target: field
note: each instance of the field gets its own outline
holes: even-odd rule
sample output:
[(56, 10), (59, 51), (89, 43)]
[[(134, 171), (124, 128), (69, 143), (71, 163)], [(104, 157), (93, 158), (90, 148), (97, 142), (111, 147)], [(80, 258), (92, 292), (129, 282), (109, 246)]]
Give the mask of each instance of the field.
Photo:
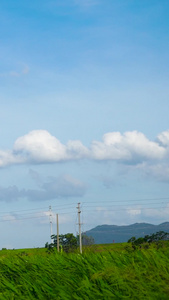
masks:
[(65, 254), (67, 253), (48, 252), (44, 249), (3, 250), (0, 251), (0, 299), (80, 299), (101, 299), (165, 299), (169, 299), (169, 243), (165, 242), (157, 246), (153, 245), (147, 249), (139, 249), (133, 250), (130, 244), (96, 245), (92, 247), (84, 249), (84, 253), (81, 255), (77, 253)]

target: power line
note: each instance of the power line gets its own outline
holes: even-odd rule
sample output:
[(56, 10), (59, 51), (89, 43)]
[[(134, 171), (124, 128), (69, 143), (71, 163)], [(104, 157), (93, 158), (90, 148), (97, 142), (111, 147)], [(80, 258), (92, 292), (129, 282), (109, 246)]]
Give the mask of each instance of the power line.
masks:
[[(167, 200), (169, 200), (169, 197), (161, 197), (159, 198), (145, 198), (137, 199), (119, 200), (112, 200), (104, 201), (104, 204), (109, 203), (113, 204), (116, 203), (127, 203), (128, 206), (130, 204), (127, 202), (150, 201)], [(42, 207), (26, 209), (21, 210), (5, 211), (0, 212), (0, 215), (5, 214), (10, 214), (22, 212), (36, 211), (39, 212), (39, 210), (43, 210), (48, 211), (48, 207), (46, 206), (47, 207)], [(67, 210), (67, 208), (71, 209), (74, 208), (75, 208), (76, 203), (67, 203), (69, 204), (64, 204), (52, 205), (53, 208), (57, 208), (57, 212), (59, 210)], [(82, 207), (85, 207), (85, 204), (87, 204), (89, 208), (90, 203), (91, 204), (96, 203), (99, 205), (99, 202), (97, 201), (91, 201), (89, 202), (86, 201), (82, 203)], [(159, 202), (162, 203), (169, 203), (169, 202)], [(30, 214), (32, 213), (28, 213), (26, 214)], [(90, 206), (90, 207), (94, 207), (92, 206)], [(69, 206), (70, 206), (72, 207), (68, 207)], [(62, 207), (64, 208), (61, 208)]]
[[(98, 201), (84, 202), (82, 204), (82, 208), (84, 213), (89, 211), (92, 212), (104, 212), (108, 210), (109, 211), (123, 211), (136, 210), (140, 209), (141, 210), (160, 209), (164, 209), (167, 207), (165, 206), (159, 206), (161, 204), (166, 204), (166, 206), (169, 202), (169, 201), (161, 201), (158, 203), (157, 202), (143, 203), (142, 202), (146, 201), (150, 201), (169, 200), (169, 197), (162, 197), (158, 198), (146, 198), (118, 201), (104, 201), (104, 205), (100, 206)], [(49, 210), (45, 207), (37, 208), (28, 209), (3, 212), (0, 213), (1, 217), (7, 217), (9, 216), (3, 214), (6, 214), (10, 215), (14, 214), (15, 219), (0, 220), (0, 222), (13, 221), (18, 221), (30, 219), (46, 218), (48, 217), (49, 219), (49, 215), (43, 215), (43, 214), (48, 212), (49, 214)], [(63, 204), (51, 206), (55, 208), (56, 208), (60, 215), (62, 215), (75, 214), (75, 210), (72, 211), (72, 209), (75, 209), (74, 203), (71, 203), (67, 204)], [(36, 214), (42, 214), (38, 216), (37, 217), (32, 214), (36, 212)], [(95, 204), (93, 203), (97, 203), (97, 205), (88, 205), (91, 204)], [(107, 203), (111, 203), (111, 205), (106, 205)], [(18, 213), (26, 212), (23, 214), (18, 214)], [(30, 217), (25, 217), (23, 216), (28, 216), (26, 215), (30, 215)], [(158, 207), (152, 205), (156, 205), (158, 204)], [(130, 202), (134, 203), (132, 204), (128, 203)], [(89, 210), (85, 208), (90, 208), (90, 210)], [(41, 209), (41, 211), (38, 211), (38, 209)], [(42, 209), (45, 209), (45, 211), (42, 211)], [(149, 207), (144, 207), (144, 206), (148, 206)], [(91, 208), (95, 208), (96, 209), (91, 209)], [(136, 203), (139, 202), (141, 203)], [(88, 204), (87, 206), (85, 205)], [(137, 207), (140, 206), (142, 207)], [(113, 209), (110, 208), (112, 207)]]
[[(21, 216), (34, 215), (32, 212), (28, 213), (20, 214), (15, 214), (17, 213), (13, 214), (12, 212), (8, 212), (8, 213), (1, 215), (1, 217), (8, 215), (16, 217), (16, 216), (20, 216), (21, 214)], [(41, 214), (48, 213), (48, 215), (45, 215), (49, 217), (49, 210), (47, 211), (48, 210), (44, 211), (39, 211), (35, 213), (37, 214)], [(66, 213), (64, 212), (59, 213), (61, 214), (67, 214), (75, 212), (73, 211), (68, 211)], [(52, 215), (53, 217), (53, 214)]]
[[(146, 201), (152, 201), (165, 200), (169, 200), (169, 197), (163, 197), (165, 198), (160, 197), (162, 198), (147, 198), (135, 199), (119, 200), (104, 200), (104, 203), (117, 203), (122, 202), (120, 203), (131, 202)], [(94, 201), (86, 202), (87, 201), (83, 202), (83, 204), (98, 203), (98, 201)]]
[[(134, 210), (138, 210), (138, 208), (125, 208), (123, 209), (114, 209), (112, 210), (108, 209), (104, 209), (96, 210), (98, 209), (92, 210), (85, 210), (85, 212), (88, 211), (104, 212), (115, 211), (123, 211)], [(140, 209), (140, 210), (155, 209), (166, 209), (166, 207), (148, 207), (144, 208), (145, 207), (141, 208)]]
[[(47, 206), (45, 207), (40, 207), (32, 209), (25, 209), (21, 210), (7, 211), (0, 212), (0, 214), (7, 213), (16, 213), (14, 212), (18, 213), (16, 212), (32, 211), (36, 211), (41, 209), (45, 209), (47, 212), (49, 208)], [(69, 204), (55, 205), (51, 207), (58, 207), (67, 206), (65, 207), (72, 205), (76, 205), (76, 203), (71, 203)], [(73, 208), (74, 208), (74, 206), (70, 207)]]
[[(136, 206), (149, 205), (160, 204), (158, 205), (163, 204), (168, 204), (169, 202), (162, 202), (158, 203), (154, 202), (155, 203), (144, 203), (138, 204), (140, 203), (136, 204), (129, 204), (125, 205), (123, 204), (115, 205), (117, 204), (113, 205), (106, 205), (106, 207), (114, 207), (117, 206), (115, 207), (119, 206), (117, 207), (122, 206), (129, 206), (133, 205)], [(83, 208), (88, 207), (88, 208), (99, 207), (99, 208), (103, 206), (99, 206), (99, 202), (97, 206), (83, 206)]]
[[(49, 215), (44, 215), (46, 216), (35, 216), (24, 218), (9, 219), (8, 220), (2, 219), (4, 220), (0, 220), (0, 222), (4, 222), (8, 221), (13, 222), (11, 221), (15, 222), (13, 221), (18, 221), (32, 219), (48, 218), (49, 218)], [(69, 215), (70, 213), (70, 212), (66, 213), (61, 213), (64, 215)], [(72, 211), (71, 214), (76, 214), (75, 210), (73, 213)], [(9, 216), (5, 216), (3, 217), (7, 217)]]
[(49, 216), (37, 216), (35, 217), (22, 218), (14, 219), (0, 220), (0, 222), (12, 222), (25, 220), (32, 219), (42, 218), (46, 218)]
[[(107, 209), (109, 210), (105, 209), (97, 210), (98, 209), (92, 210), (83, 210), (83, 215), (86, 212), (94, 212), (98, 213), (103, 212), (108, 212), (113, 211), (111, 212), (124, 211), (128, 211), (133, 210), (131, 211), (136, 211), (139, 209), (135, 208), (125, 208), (123, 209)], [(26, 220), (35, 219), (49, 218), (49, 215), (44, 215), (46, 216), (35, 216), (24, 218), (7, 219), (0, 220), (0, 223), (7, 222), (17, 222)], [(161, 209), (159, 210), (163, 209), (166, 209), (166, 207), (164, 206), (162, 207), (149, 207), (143, 208), (145, 207), (140, 208), (140, 210), (148, 210)], [(62, 213), (62, 215), (65, 215), (76, 214), (75, 210), (74, 212)]]

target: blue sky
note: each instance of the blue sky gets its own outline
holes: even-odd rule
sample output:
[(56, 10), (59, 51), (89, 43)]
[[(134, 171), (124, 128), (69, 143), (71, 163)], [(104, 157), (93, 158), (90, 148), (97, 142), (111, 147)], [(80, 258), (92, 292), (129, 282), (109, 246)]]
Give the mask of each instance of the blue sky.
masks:
[(48, 208), (52, 206), (53, 220), (53, 232), (56, 232), (55, 214), (59, 213), (60, 233), (77, 232), (77, 203), (81, 202), (83, 227), (84, 231), (101, 224), (127, 225), (137, 222), (146, 222), (158, 224), (169, 220), (169, 123), (168, 119), (169, 103), (169, 38), (169, 5), (168, 1), (95, 0), (17, 1), (2, 0), (0, 4), (0, 173), (0, 193), (1, 211), (0, 216), (1, 238), (0, 247), (14, 248), (43, 246), (50, 236), (49, 215)]

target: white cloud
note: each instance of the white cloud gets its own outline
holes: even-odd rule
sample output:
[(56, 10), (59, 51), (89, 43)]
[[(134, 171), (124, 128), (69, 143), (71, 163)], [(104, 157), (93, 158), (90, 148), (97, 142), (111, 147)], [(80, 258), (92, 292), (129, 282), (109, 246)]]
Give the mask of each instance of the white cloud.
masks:
[(132, 161), (139, 160), (156, 159), (158, 160), (164, 158), (166, 154), (166, 148), (162, 146), (155, 142), (150, 141), (146, 138), (144, 134), (136, 131), (130, 132), (125, 132), (123, 136), (120, 132), (112, 132), (108, 133), (103, 136), (103, 142), (93, 141), (91, 148), (94, 159), (103, 160), (113, 160)]
[(169, 147), (169, 130), (168, 130), (166, 131), (165, 131), (161, 133), (157, 136), (157, 141), (158, 141), (164, 146)]
[(86, 159), (97, 161), (105, 161), (109, 160), (130, 166), (131, 170), (136, 169), (140, 170), (148, 175), (153, 175), (157, 178), (164, 180), (169, 178), (169, 170), (166, 163), (169, 157), (169, 130), (163, 132), (158, 135), (156, 141), (149, 140), (143, 133), (136, 131), (125, 132), (124, 134), (117, 132), (111, 132), (104, 134), (102, 141), (93, 141), (88, 149), (80, 140), (69, 140), (66, 144), (62, 144), (56, 137), (51, 135), (47, 130), (34, 130), (19, 138), (15, 141), (13, 149), (5, 151), (0, 149), (0, 167), (4, 167), (8, 165), (29, 163), (32, 164), (39, 164), (63, 162), (75, 160)]
[(74, 141), (70, 141), (68, 142), (66, 147), (67, 157), (70, 159), (78, 159), (85, 158), (90, 156), (90, 152), (89, 151), (80, 141), (76, 140)]
[(44, 162), (44, 163), (71, 160), (83, 158), (89, 155), (89, 150), (79, 141), (68, 141), (67, 145), (63, 145), (58, 139), (45, 130), (34, 130), (24, 136), (17, 139), (14, 145), (14, 153), (20, 154), (21, 156), (25, 157), (25, 161), (32, 161), (37, 163)]
[(5, 151), (0, 150), (0, 167), (3, 167), (7, 165), (11, 165), (17, 163), (17, 164), (19, 163), (24, 162), (22, 156), (14, 155), (12, 151), (9, 150)]
[(42, 162), (46, 163), (49, 162), (55, 162), (69, 159), (66, 153), (66, 147), (57, 139), (45, 130), (35, 130), (33, 131), (32, 131), (26, 135), (17, 139), (14, 145), (14, 153), (19, 154), (25, 157), (25, 162), (28, 161), (33, 161), (37, 163)]

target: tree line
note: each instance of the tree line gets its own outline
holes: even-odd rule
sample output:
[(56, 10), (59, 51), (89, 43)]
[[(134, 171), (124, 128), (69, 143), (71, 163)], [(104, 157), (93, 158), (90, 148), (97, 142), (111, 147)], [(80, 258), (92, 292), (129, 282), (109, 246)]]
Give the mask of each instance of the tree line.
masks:
[[(73, 233), (66, 233), (68, 234), (63, 234), (59, 235), (59, 239), (60, 251), (68, 252), (72, 252), (76, 250), (79, 246), (79, 236), (74, 236)], [(90, 246), (94, 244), (94, 238), (90, 236), (88, 236), (84, 234), (82, 234), (82, 244), (86, 246)], [(56, 248), (57, 248), (57, 235), (51, 235), (52, 243), (48, 243), (48, 241), (45, 245), (45, 249), (46, 248), (50, 250)]]
[(163, 231), (159, 231), (159, 232), (154, 233), (150, 235), (146, 235), (143, 237), (139, 237), (137, 240), (136, 237), (133, 237), (128, 240), (128, 243), (131, 243), (134, 250), (135, 249), (138, 247), (141, 247), (142, 245), (146, 247), (148, 247), (149, 244), (154, 243), (158, 244), (158, 243), (162, 241), (167, 240), (169, 239), (169, 233)]

